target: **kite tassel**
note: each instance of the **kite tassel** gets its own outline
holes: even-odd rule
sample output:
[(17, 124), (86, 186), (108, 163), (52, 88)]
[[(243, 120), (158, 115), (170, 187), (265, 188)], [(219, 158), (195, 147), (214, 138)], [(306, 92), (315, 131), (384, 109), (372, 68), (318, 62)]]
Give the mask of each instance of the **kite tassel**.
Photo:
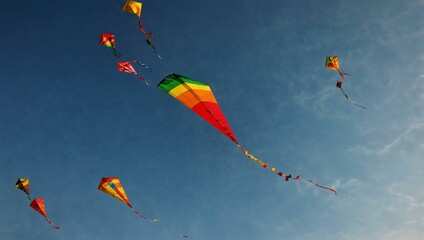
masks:
[(32, 200), (29, 194), (27, 196), (29, 201), (30, 200), (31, 201)]
[(337, 70), (339, 74), (342, 78), (343, 79), (345, 79), (345, 76), (351, 76), (347, 73), (345, 73), (341, 72), (338, 68)]
[(313, 181), (308, 179), (307, 181), (311, 183), (317, 187), (333, 192), (335, 195), (336, 197), (337, 195), (337, 191), (335, 189), (320, 185)]

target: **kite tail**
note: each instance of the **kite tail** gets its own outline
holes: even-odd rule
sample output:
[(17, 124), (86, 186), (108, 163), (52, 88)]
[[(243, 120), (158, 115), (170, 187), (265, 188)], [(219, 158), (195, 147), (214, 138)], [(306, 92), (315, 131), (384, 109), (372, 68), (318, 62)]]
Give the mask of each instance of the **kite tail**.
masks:
[(152, 45), (152, 46), (154, 52), (158, 57), (158, 58), (162, 60), (162, 58), (158, 53), (154, 45)]
[[(289, 181), (289, 179), (293, 179), (292, 175), (290, 174), (286, 174), (281, 171), (279, 171), (275, 168), (274, 167), (270, 167), (267, 163), (265, 163), (257, 158), (251, 154), (244, 148), (238, 143), (236, 143), (237, 147), (248, 157), (251, 159), (256, 162), (264, 168), (267, 169), (267, 168), (271, 170), (272, 173), (277, 172), (277, 175), (281, 177), (284, 177), (285, 181)], [(337, 193), (336, 190), (323, 186), (319, 185), (314, 182), (310, 180), (307, 180), (312, 183), (316, 186), (324, 189), (329, 190), (335, 193), (337, 197)], [(294, 177), (294, 180), (300, 180), (300, 175), (298, 175)]]
[(161, 220), (157, 218), (153, 219), (153, 220), (146, 217), (140, 213), (136, 210), (134, 210), (134, 213), (141, 217), (142, 218), (152, 223), (156, 223), (160, 221)]
[(29, 194), (27, 194), (28, 200), (32, 201), (30, 200), (32, 200)]
[(332, 192), (336, 195), (334, 196), (337, 196), (337, 191), (334, 189), (324, 186), (320, 185), (313, 181), (308, 179), (307, 181), (320, 188), (331, 191)]
[(122, 55), (114, 48), (112, 48), (113, 55), (117, 58), (120, 58)]
[(360, 107), (366, 110), (366, 108), (364, 106), (360, 105), (355, 102), (344, 92), (342, 88), (340, 88), (340, 89), (348, 101), (352, 104), (358, 107)]
[(46, 217), (45, 217), (50, 226), (55, 229), (59, 229), (62, 227), (58, 226), (53, 225), (53, 223)]
[(138, 61), (134, 60), (133, 62), (138, 64), (142, 66), (147, 70), (151, 72), (152, 72), (152, 69), (143, 63), (142, 63)]
[(133, 73), (135, 76), (139, 78), (145, 82), (147, 86), (150, 86), (148, 82), (145, 78), (140, 75), (136, 73)]
[(153, 37), (152, 33), (147, 33), (142, 25), (141, 19), (139, 18), (138, 17), (138, 22), (141, 32), (147, 37), (145, 38), (152, 39), (153, 39)]

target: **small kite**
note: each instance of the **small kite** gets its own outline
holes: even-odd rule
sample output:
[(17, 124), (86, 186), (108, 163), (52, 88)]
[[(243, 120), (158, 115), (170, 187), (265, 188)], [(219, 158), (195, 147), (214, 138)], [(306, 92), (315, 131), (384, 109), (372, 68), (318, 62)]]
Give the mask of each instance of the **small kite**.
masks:
[(327, 59), (326, 60), (325, 67), (327, 68), (338, 72), (342, 78), (343, 80), (344, 78), (344, 76), (350, 76), (350, 75), (346, 73), (342, 73), (340, 70), (338, 61), (338, 57), (336, 56), (329, 56), (325, 58)]
[(142, 3), (140, 2), (135, 1), (131, 0), (127, 0), (124, 5), (122, 9), (124, 11), (129, 13), (134, 14), (138, 17), (138, 22), (141, 32), (145, 35), (147, 44), (152, 47), (156, 55), (161, 59), (162, 59), (160, 55), (158, 53), (153, 43), (152, 38), (153, 40), (153, 36), (152, 32), (147, 32), (144, 28), (142, 24), (141, 17), (142, 7)]
[(343, 82), (338, 80), (336, 84), (337, 88), (339, 88), (349, 102), (356, 106), (360, 107), (364, 109), (366, 109), (365, 107), (356, 103), (344, 92), (342, 84), (342, 83)]
[(60, 227), (58, 226), (54, 226), (52, 222), (48, 219), (46, 212), (44, 203), (44, 199), (40, 198), (36, 198), (30, 203), (30, 207), (31, 207), (45, 217), (50, 226), (55, 229), (60, 229)]
[(99, 184), (98, 189), (103, 192), (114, 197), (128, 205), (129, 207), (133, 209), (133, 212), (142, 218), (150, 222), (154, 223), (159, 222), (159, 219), (150, 219), (140, 213), (136, 210), (134, 210), (118, 178), (114, 177), (104, 177)]
[(27, 194), (28, 200), (32, 200), (31, 199), (29, 192), (29, 179), (25, 178), (19, 178), (16, 183), (15, 186), (17, 188), (21, 190)]
[[(284, 177), (285, 181), (289, 181), (289, 179), (293, 179), (292, 175), (277, 170), (254, 156), (239, 144), (219, 106), (209, 85), (177, 74), (172, 73), (165, 77), (158, 85), (159, 88), (173, 97), (185, 105), (213, 126), (228, 138), (235, 143), (238, 148), (248, 157), (265, 169), (269, 169), (273, 173), (277, 173), (277, 176)], [(337, 190), (326, 187), (317, 184), (311, 180), (303, 180), (313, 184), (318, 187), (331, 191), (337, 196)], [(293, 180), (300, 180), (300, 175), (296, 175)]]
[(131, 63), (132, 62), (136, 63), (143, 66), (148, 70), (151, 71), (151, 69), (144, 64), (141, 63), (137, 61), (133, 61), (129, 62), (129, 61), (127, 62), (118, 62), (118, 71), (120, 71), (130, 73), (142, 80), (149, 86), (149, 84), (146, 79), (137, 73), (133, 67)]
[(107, 47), (112, 48), (112, 52), (115, 57), (120, 58), (121, 56), (121, 54), (117, 52), (117, 51), (115, 48), (115, 41), (114, 34), (110, 33), (102, 33), (100, 37), (99, 44)]

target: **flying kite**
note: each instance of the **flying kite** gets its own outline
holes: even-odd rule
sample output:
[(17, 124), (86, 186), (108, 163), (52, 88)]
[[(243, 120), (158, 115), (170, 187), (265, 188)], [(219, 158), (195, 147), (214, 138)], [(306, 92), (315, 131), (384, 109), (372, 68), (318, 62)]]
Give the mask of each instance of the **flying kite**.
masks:
[(336, 56), (327, 56), (326, 59), (325, 67), (332, 70), (337, 71), (342, 78), (343, 80), (344, 78), (344, 76), (350, 76), (350, 75), (346, 73), (342, 73), (340, 70), (338, 61), (338, 57)]
[[(344, 76), (350, 76), (349, 74), (341, 72), (339, 67), (338, 58), (337, 56), (330, 56), (326, 57), (326, 62), (325, 67), (332, 70), (337, 71), (344, 81)], [(342, 84), (343, 85), (342, 81), (337, 80), (336, 84), (337, 88), (339, 88), (348, 101), (352, 104), (361, 108), (366, 109), (365, 107), (356, 103), (344, 92), (343, 88)]]
[(102, 33), (100, 37), (99, 44), (107, 47), (112, 48), (112, 52), (115, 57), (120, 58), (121, 56), (121, 54), (117, 52), (117, 51), (115, 48), (115, 41), (114, 34), (110, 33)]
[(98, 189), (103, 192), (114, 197), (128, 205), (129, 207), (133, 209), (133, 212), (142, 218), (150, 222), (154, 223), (159, 222), (159, 219), (150, 219), (140, 213), (136, 210), (134, 210), (122, 186), (119, 179), (115, 177), (104, 177), (99, 184)]
[(30, 207), (31, 207), (45, 217), (50, 226), (55, 229), (60, 229), (60, 227), (58, 226), (54, 226), (52, 222), (48, 219), (46, 212), (44, 203), (44, 199), (40, 198), (36, 198), (30, 203)]
[(150, 31), (149, 34), (144, 28), (142, 24), (141, 18), (142, 8), (142, 3), (140, 2), (135, 1), (131, 0), (127, 0), (124, 5), (122, 9), (123, 11), (136, 15), (138, 18), (138, 22), (141, 32), (145, 35), (146, 39), (146, 43), (153, 48), (155, 54), (161, 59), (162, 59), (160, 55), (158, 53), (154, 45), (152, 39), (153, 39), (153, 35)]
[(118, 62), (118, 71), (120, 71), (130, 73), (142, 80), (149, 86), (149, 84), (146, 79), (137, 73), (131, 63), (131, 62), (136, 63), (142, 66), (148, 70), (151, 71), (151, 69), (144, 64), (140, 62), (136, 61), (129, 61), (125, 62)]
[(15, 186), (17, 188), (21, 190), (27, 194), (28, 200), (32, 200), (31, 199), (29, 192), (29, 179), (25, 178), (19, 178), (16, 183)]
[[(224, 116), (210, 87), (206, 84), (187, 77), (186, 77), (173, 73), (166, 76), (158, 85), (159, 88), (173, 97), (185, 105), (213, 126), (219, 131), (236, 144), (236, 145), (245, 155), (265, 169), (269, 169), (272, 173), (276, 173), (279, 177), (284, 177), (285, 181), (290, 181), (288, 179), (301, 180), (300, 175), (298, 175), (293, 178), (291, 174), (284, 173), (269, 165), (251, 154), (244, 148), (240, 145)], [(317, 184), (311, 180), (303, 180), (313, 184), (318, 187), (331, 191), (337, 196), (336, 190)]]

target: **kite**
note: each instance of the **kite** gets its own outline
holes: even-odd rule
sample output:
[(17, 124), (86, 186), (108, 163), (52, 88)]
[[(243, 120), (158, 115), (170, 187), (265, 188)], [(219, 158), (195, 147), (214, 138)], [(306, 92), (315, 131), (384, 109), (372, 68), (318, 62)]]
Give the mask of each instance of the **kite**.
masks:
[(31, 207), (45, 217), (50, 226), (55, 229), (60, 229), (60, 227), (58, 226), (54, 226), (52, 222), (48, 219), (46, 212), (44, 203), (44, 199), (40, 198), (36, 198), (30, 203), (30, 207)]
[(327, 68), (338, 72), (342, 78), (343, 80), (344, 78), (344, 76), (350, 76), (350, 75), (346, 73), (342, 73), (340, 70), (338, 61), (338, 57), (336, 56), (329, 56), (325, 58), (327, 59), (326, 60), (325, 67)]
[(120, 71), (130, 73), (142, 80), (149, 86), (149, 84), (146, 79), (137, 73), (133, 67), (131, 63), (132, 62), (136, 63), (140, 65), (144, 66), (144, 68), (151, 71), (151, 69), (144, 64), (141, 63), (137, 61), (133, 61), (129, 62), (130, 61), (126, 62), (118, 62), (118, 71)]
[(360, 107), (364, 109), (366, 109), (365, 107), (356, 103), (345, 93), (343, 89), (342, 82), (338, 80), (336, 84), (337, 88), (339, 88), (349, 102), (356, 106)]
[(98, 189), (103, 192), (114, 197), (128, 205), (129, 207), (133, 209), (133, 212), (142, 218), (150, 222), (154, 223), (159, 222), (159, 219), (150, 219), (140, 213), (136, 210), (134, 210), (118, 178), (114, 177), (104, 177), (99, 184)]
[(19, 178), (16, 183), (15, 186), (17, 188), (21, 190), (27, 194), (28, 200), (32, 200), (31, 199), (29, 192), (29, 179), (25, 178)]
[[(275, 167), (271, 167), (266, 163), (252, 155), (244, 148), (240, 145), (224, 116), (210, 87), (206, 84), (187, 77), (186, 77), (173, 73), (166, 76), (158, 85), (159, 88), (173, 97), (185, 105), (213, 126), (219, 131), (236, 144), (237, 148), (243, 152), (248, 157), (265, 169), (270, 169), (271, 173), (276, 173), (279, 177), (284, 177), (285, 181), (290, 181), (288, 179), (301, 180), (300, 175), (298, 175), (293, 178), (291, 174), (287, 174), (277, 170)], [(336, 190), (316, 184), (311, 180), (303, 180), (313, 184), (318, 187), (332, 191), (336, 196), (337, 194)]]
[(121, 54), (117, 52), (117, 51), (115, 48), (115, 43), (114, 34), (110, 33), (102, 33), (100, 37), (99, 44), (107, 47), (112, 48), (112, 52), (115, 57), (120, 58), (121, 56)]
[(153, 36), (152, 32), (150, 32), (148, 33), (144, 28), (142, 24), (141, 17), (142, 7), (142, 3), (140, 2), (135, 1), (131, 0), (127, 0), (122, 8), (123, 11), (136, 15), (138, 18), (138, 22), (141, 32), (145, 35), (147, 44), (153, 48), (155, 54), (161, 59), (162, 59), (160, 55), (158, 54), (156, 49), (152, 42)]

